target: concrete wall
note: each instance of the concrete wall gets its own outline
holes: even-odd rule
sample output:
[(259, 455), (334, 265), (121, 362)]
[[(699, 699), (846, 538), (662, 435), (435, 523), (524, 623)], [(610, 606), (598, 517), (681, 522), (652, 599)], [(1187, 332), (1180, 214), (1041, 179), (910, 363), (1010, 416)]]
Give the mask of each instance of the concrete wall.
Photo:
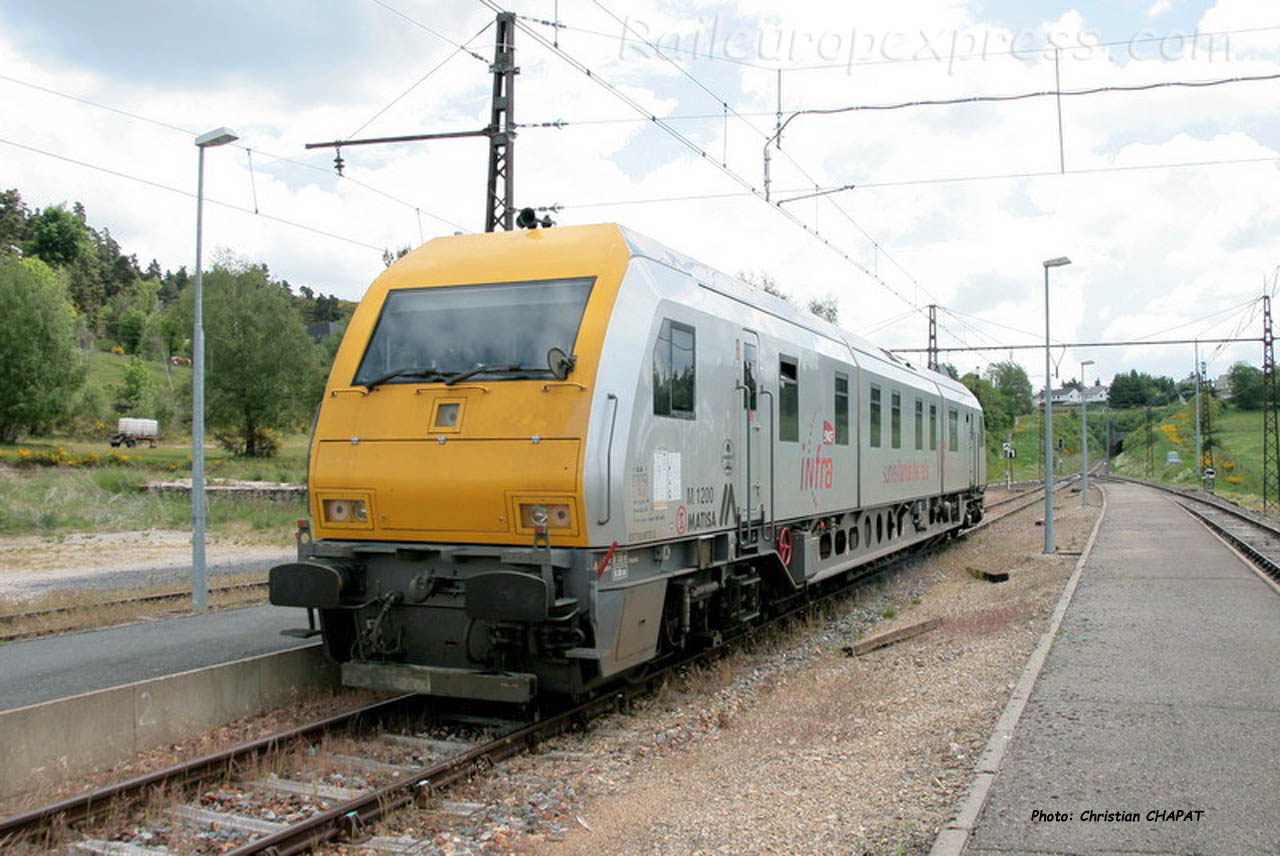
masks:
[(340, 683), (338, 667), (323, 656), (318, 644), (92, 692), (0, 713), (0, 796), (11, 796), (43, 783), (63, 779), (67, 774), (111, 765), (138, 752), (193, 737), (215, 727), (287, 704), (298, 690), (336, 689)]

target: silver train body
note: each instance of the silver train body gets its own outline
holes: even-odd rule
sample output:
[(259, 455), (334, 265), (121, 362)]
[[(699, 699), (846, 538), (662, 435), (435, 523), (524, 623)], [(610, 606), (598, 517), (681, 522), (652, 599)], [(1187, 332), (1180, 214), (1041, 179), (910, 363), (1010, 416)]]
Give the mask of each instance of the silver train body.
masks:
[[(314, 533), (300, 539), (298, 562), (272, 569), (272, 601), (319, 609), (326, 642), (349, 684), (524, 703), (541, 693), (581, 694), (679, 650), (713, 643), (806, 588), (856, 574), (885, 556), (954, 532), (981, 519), (986, 478), (982, 410), (964, 385), (903, 361), (872, 343), (620, 226), (610, 225), (434, 241), (413, 253), (463, 257), (480, 247), (508, 259), (508, 269), (523, 270), (522, 253), (531, 253), (529, 283), (545, 282), (549, 255), (565, 254), (565, 274), (593, 282), (572, 344), (578, 367), (541, 377), (468, 377), (465, 384), (423, 380), (362, 391), (351, 374), (391, 294), (418, 281), (413, 275), (371, 290), (350, 331), (329, 383), (325, 409), (349, 398), (352, 415), (319, 420), (311, 468)], [(382, 437), (378, 427), (395, 409), (434, 395), (463, 400), (467, 419), (498, 415), (519, 383), (542, 388), (509, 414), (510, 433), (490, 427), (474, 443), (518, 443), (521, 464), (480, 476), (505, 492), (549, 498), (542, 506), (506, 505), (507, 531), (439, 539), (425, 521), (409, 534), (379, 510), (397, 501), (388, 490), (439, 490), (434, 470), (443, 458), (407, 457), (392, 489), (349, 456), (358, 434), (361, 455)], [(325, 498), (341, 487), (359, 488), (374, 521), (367, 531), (324, 528)], [(457, 436), (426, 428), (413, 455), (444, 455)], [(529, 485), (556, 468), (565, 470), (555, 485)], [(575, 441), (561, 468), (552, 445)], [(561, 529), (545, 524), (546, 508), (568, 520)], [(374, 401), (403, 395), (405, 405)]]

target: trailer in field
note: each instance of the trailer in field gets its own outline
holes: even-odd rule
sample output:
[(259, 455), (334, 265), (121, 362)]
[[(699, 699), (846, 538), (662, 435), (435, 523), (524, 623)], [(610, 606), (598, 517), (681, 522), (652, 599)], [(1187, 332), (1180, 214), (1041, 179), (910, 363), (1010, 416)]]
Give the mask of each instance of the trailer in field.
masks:
[(110, 439), (110, 446), (117, 447), (123, 445), (130, 448), (135, 447), (139, 441), (147, 441), (151, 447), (155, 447), (158, 437), (158, 421), (153, 419), (129, 418), (119, 418), (117, 425), (117, 431)]

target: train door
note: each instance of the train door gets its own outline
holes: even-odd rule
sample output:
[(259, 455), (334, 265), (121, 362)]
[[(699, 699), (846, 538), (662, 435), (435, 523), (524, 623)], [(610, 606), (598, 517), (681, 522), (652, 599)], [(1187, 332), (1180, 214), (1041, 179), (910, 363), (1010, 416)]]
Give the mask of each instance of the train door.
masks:
[(744, 329), (742, 333), (741, 362), (741, 414), (738, 441), (742, 450), (738, 472), (728, 483), (735, 486), (738, 498), (735, 504), (726, 499), (724, 512), (735, 513), (741, 544), (757, 544), (765, 518), (765, 481), (768, 476), (762, 468), (762, 462), (768, 458), (767, 449), (773, 425), (762, 425), (762, 415), (771, 421), (770, 408), (759, 408), (761, 396), (772, 396), (768, 391), (761, 389), (758, 333)]
[(968, 458), (968, 474), (967, 483), (970, 487), (976, 484), (979, 471), (979, 464), (978, 455), (980, 451), (980, 431), (978, 422), (973, 413), (966, 413), (965, 419), (968, 426), (969, 453)]

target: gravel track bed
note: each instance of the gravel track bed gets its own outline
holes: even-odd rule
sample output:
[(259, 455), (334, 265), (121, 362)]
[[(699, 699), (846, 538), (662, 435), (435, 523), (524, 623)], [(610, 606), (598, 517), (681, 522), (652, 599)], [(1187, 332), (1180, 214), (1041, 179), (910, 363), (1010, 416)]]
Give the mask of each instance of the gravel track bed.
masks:
[[(813, 618), (750, 644), (712, 665), (684, 672), (629, 712), (595, 722), (587, 733), (560, 738), (537, 754), (520, 756), (448, 793), (448, 800), (475, 804), (466, 816), (437, 808), (401, 812), (371, 830), (379, 851), (358, 844), (330, 845), (322, 853), (498, 854), (519, 853), (570, 856), (605, 854), (925, 854), (967, 787), (974, 766), (1075, 565), (1075, 555), (1045, 556), (1037, 505), (866, 586), (823, 617)], [(1059, 550), (1080, 551), (1085, 544), (1102, 500), (1095, 489), (1093, 507), (1084, 509), (1076, 492), (1059, 497), (1055, 526)], [(855, 658), (844, 651), (860, 638), (933, 618), (943, 619), (937, 630)], [(1010, 572), (1010, 581), (994, 585), (973, 577), (969, 569)]]

